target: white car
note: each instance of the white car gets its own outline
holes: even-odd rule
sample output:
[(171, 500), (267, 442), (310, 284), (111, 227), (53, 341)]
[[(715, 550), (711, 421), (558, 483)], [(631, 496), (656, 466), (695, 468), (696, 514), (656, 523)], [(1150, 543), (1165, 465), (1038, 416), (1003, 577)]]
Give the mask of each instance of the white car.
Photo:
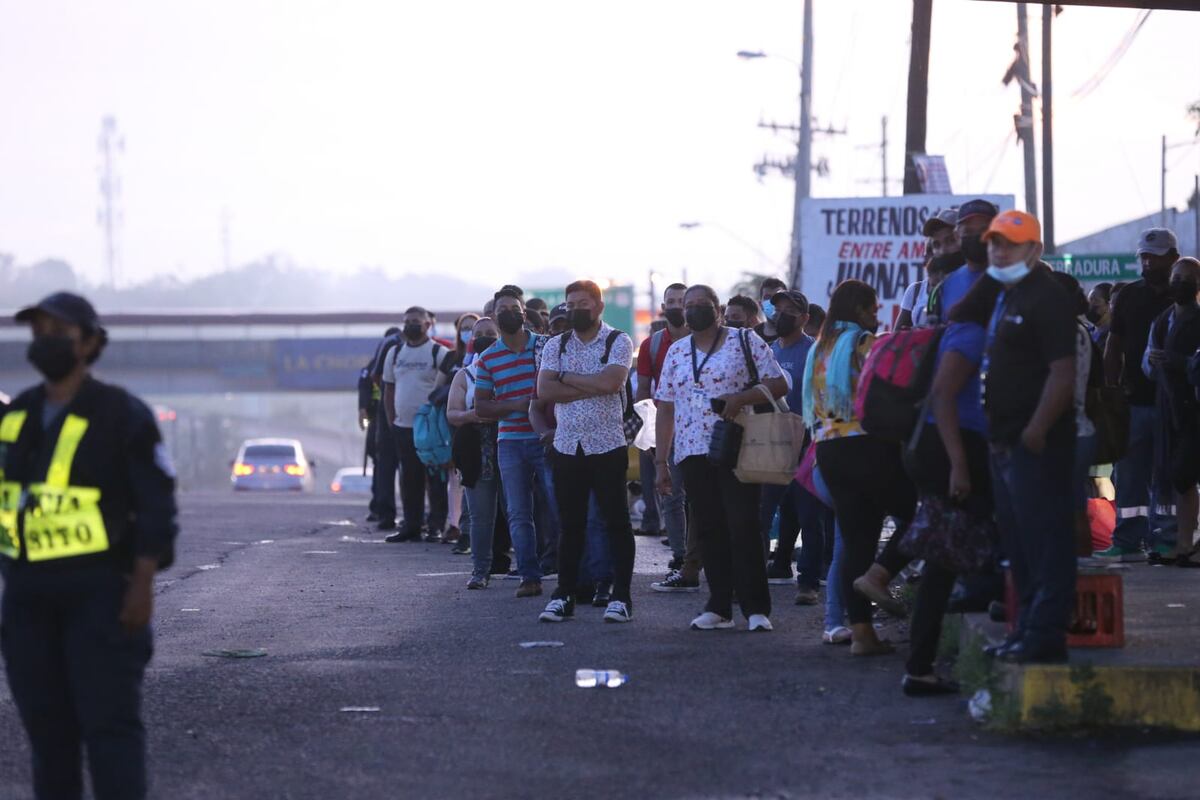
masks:
[(369, 465), (365, 470), (361, 467), (348, 467), (339, 469), (330, 485), (330, 491), (335, 494), (344, 495), (370, 495), (372, 490), (373, 468)]
[(235, 491), (312, 491), (314, 487), (313, 468), (317, 464), (307, 458), (299, 441), (292, 439), (251, 439), (243, 443), (232, 466), (231, 482)]

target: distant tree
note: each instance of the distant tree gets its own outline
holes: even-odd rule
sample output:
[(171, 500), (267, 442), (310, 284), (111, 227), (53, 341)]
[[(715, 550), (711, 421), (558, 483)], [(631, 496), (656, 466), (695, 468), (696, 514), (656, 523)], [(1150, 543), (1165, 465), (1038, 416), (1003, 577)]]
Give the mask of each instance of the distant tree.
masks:
[(729, 297), (740, 295), (744, 295), (752, 298), (757, 301), (759, 297), (760, 285), (763, 280), (769, 277), (779, 277), (773, 274), (758, 273), (749, 271), (744, 271), (742, 276), (730, 289)]

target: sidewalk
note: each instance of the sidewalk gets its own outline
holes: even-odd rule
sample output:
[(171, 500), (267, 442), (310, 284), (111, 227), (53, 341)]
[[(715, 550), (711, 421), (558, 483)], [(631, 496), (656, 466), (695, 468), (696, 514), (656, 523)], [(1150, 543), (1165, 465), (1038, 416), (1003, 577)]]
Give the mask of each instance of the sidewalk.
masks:
[(965, 616), (959, 670), (970, 690), (989, 690), (992, 722), (999, 727), (1034, 729), (1073, 727), (1145, 727), (1200, 733), (1200, 571), (1133, 563), (1108, 569), (1123, 579), (1125, 643), (1124, 648), (1074, 648), (1068, 665), (1033, 665), (1024, 667), (994, 664), (981, 653), (982, 645), (1003, 640), (1006, 626), (989, 621), (985, 615)]

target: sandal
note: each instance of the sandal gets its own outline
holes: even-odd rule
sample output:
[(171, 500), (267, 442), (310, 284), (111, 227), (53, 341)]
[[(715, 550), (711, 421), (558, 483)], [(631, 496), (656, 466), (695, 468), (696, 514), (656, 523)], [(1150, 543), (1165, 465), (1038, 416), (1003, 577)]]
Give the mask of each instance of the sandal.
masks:
[(852, 642), (850, 650), (852, 656), (863, 657), (868, 657), (888, 655), (895, 652), (895, 648), (888, 641), (879, 641), (870, 645), (858, 642)]

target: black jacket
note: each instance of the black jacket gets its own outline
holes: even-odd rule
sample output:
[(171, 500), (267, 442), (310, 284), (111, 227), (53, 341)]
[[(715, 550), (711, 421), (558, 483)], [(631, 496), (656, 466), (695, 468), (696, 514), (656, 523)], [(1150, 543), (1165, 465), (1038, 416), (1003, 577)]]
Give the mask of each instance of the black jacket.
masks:
[[(70, 404), (44, 430), (43, 413), (46, 396), (42, 385), (26, 391), (14, 400), (7, 413), (23, 410), (28, 414), (15, 443), (0, 445), (0, 461), (4, 467), (4, 480), (27, 485), (44, 481), (62, 423), (69, 413), (84, 418), (89, 423), (75, 454), (68, 482), (70, 486), (99, 488), (101, 492), (99, 504), (109, 539), (108, 552), (30, 563), (25, 561), (26, 548), (22, 546), (20, 559), (24, 567), (54, 569), (91, 565), (106, 561), (125, 572), (135, 557), (154, 557), (162, 569), (172, 564), (177, 530), (174, 474), (151, 409), (123, 389), (88, 378)], [(0, 557), (10, 567), (11, 560)]]

